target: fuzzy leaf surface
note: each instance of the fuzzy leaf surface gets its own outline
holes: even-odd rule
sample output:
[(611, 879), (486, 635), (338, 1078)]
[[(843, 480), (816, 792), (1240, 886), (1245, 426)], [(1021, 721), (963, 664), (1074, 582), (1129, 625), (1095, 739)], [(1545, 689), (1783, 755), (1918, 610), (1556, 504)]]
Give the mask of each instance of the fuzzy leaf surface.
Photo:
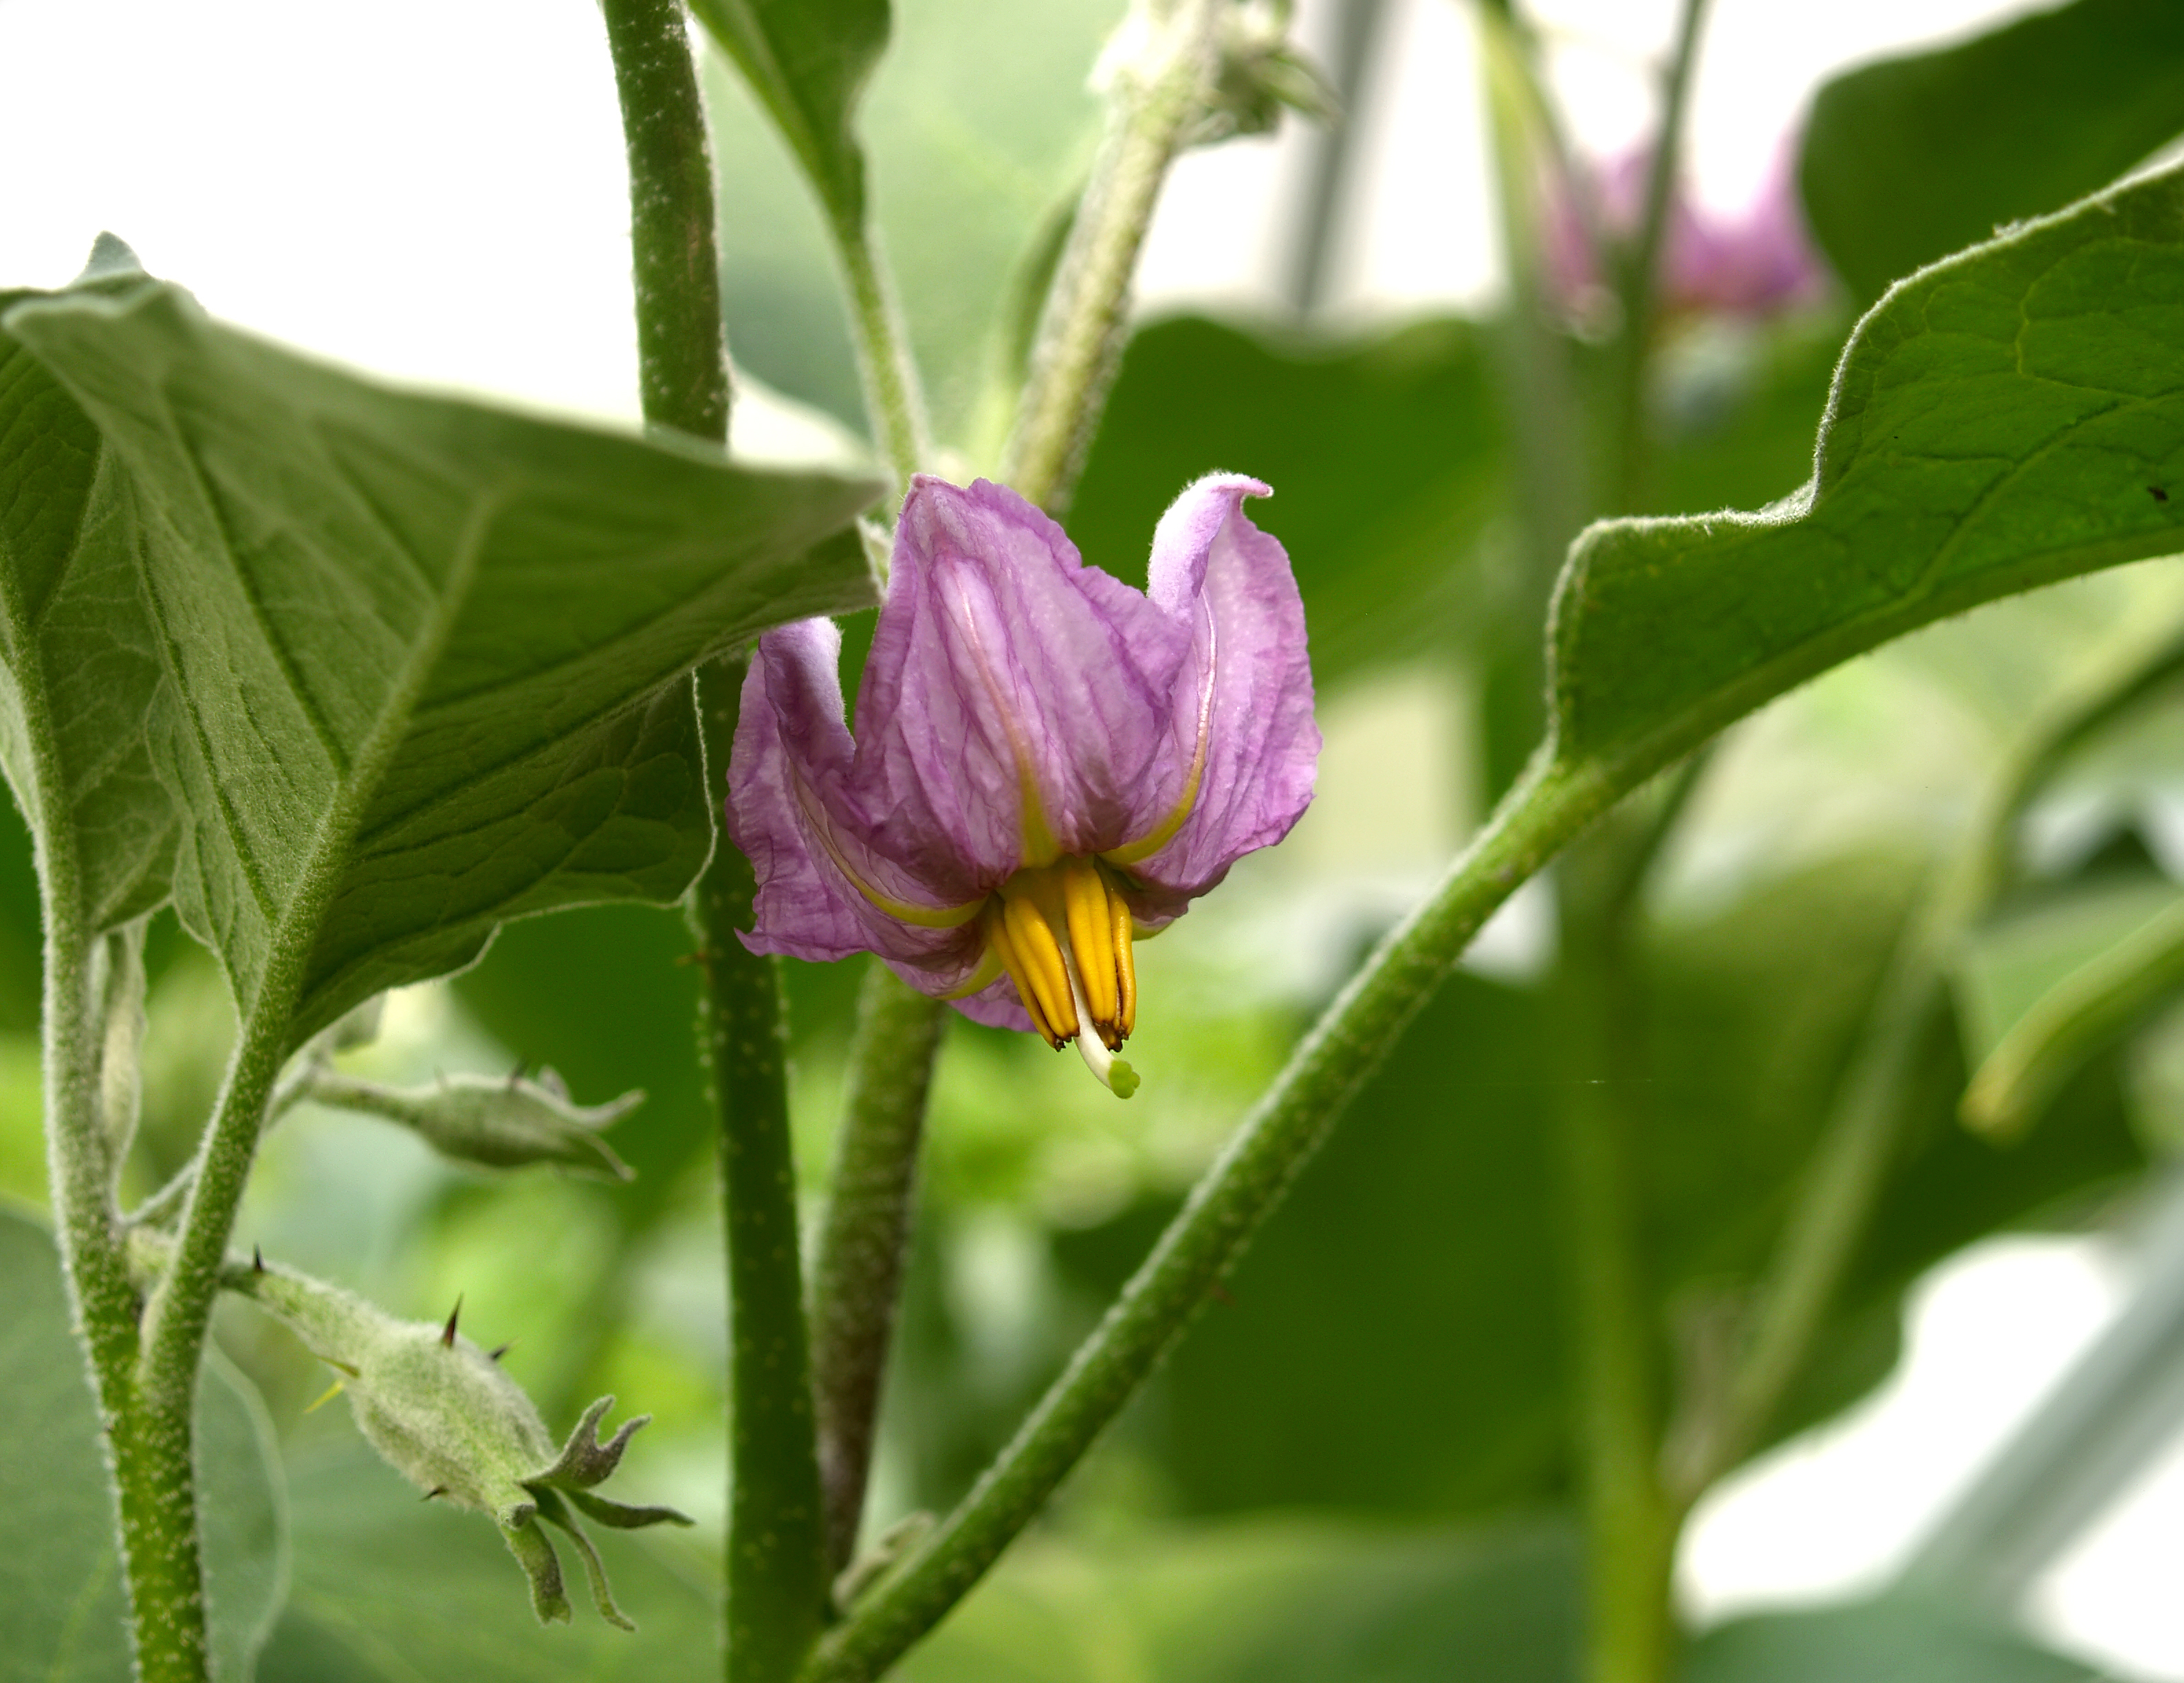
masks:
[[(14, 1426), (0, 1448), (0, 1509), (8, 1515), (14, 1542), (0, 1554), (0, 1683), (103, 1683), (131, 1675), (125, 1599), (114, 1537), (114, 1518), (95, 1407), (70, 1319), (57, 1258), (47, 1232), (26, 1219), (0, 1211), (0, 1406)], [(246, 1380), (215, 1360), (199, 1390), (196, 1441), (214, 1679), (243, 1683), (279, 1612), (287, 1586), (287, 1513), (269, 1423)]]
[[(164, 899), (177, 825), (174, 806), (153, 771), (146, 727), (163, 681), (155, 637), (142, 603), (136, 564), (137, 524), (127, 477), (85, 412), (19, 342), (0, 332), (0, 639), (4, 639), (5, 680), (0, 680), (0, 761), (27, 822), (50, 837), (54, 825), (71, 829), (81, 878), (78, 918), (89, 933), (123, 924)], [(36, 762), (43, 739), (50, 739), (50, 790)], [(0, 313), (36, 294), (0, 292)]]
[(1894, 280), (2015, 219), (2050, 211), (2110, 181), (2184, 130), (2184, 11), (2163, 0), (2077, 0), (1957, 45), (1863, 66), (1829, 82), (1816, 97), (1801, 155), (1801, 183), (1808, 222), (1832, 263), (1860, 303), (1870, 303)]
[(98, 428), (135, 505), (142, 597), (168, 680), (148, 724), (153, 767), (186, 816), (176, 854), (175, 897), (186, 925), (220, 954), (246, 1015), (277, 966), (300, 1038), (376, 991), (461, 967), (504, 920), (578, 903), (673, 899), (703, 864), (711, 832), (691, 702), (677, 679), (708, 654), (783, 620), (867, 604), (872, 586), (862, 559), (841, 545), (814, 549), (877, 492), (869, 480), (740, 468), (697, 442), (638, 439), (375, 385), (213, 322), (179, 288), (147, 279), (107, 296), (84, 291), (18, 304), (3, 320)]
[(1969, 250), (1897, 286), (1858, 325), (1847, 347), (1820, 429), (1814, 479), (1764, 511), (1600, 523), (1579, 538), (1558, 591), (1552, 630), (1559, 764), (1660, 764), (1778, 693), (1900, 633), (1998, 597), (2100, 568), (2184, 548), (2184, 172), (2172, 169), (2120, 187)]
[(691, 9), (716, 42), (734, 59), (838, 223), (860, 227), (865, 214), (865, 164), (854, 128), (857, 103), (888, 41), (891, 22), (888, 0), (694, 0)]

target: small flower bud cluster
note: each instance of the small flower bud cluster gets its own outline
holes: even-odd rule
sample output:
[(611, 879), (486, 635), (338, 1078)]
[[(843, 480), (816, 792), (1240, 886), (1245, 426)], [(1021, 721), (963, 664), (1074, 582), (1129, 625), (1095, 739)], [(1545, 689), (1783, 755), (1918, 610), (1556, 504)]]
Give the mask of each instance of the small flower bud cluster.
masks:
[(383, 1459), (429, 1496), (490, 1514), (530, 1580), (533, 1609), (541, 1622), (567, 1621), (571, 1615), (557, 1555), (539, 1522), (562, 1529), (580, 1554), (600, 1616), (622, 1629), (635, 1628), (614, 1602), (604, 1568), (577, 1514), (618, 1530), (689, 1520), (671, 1508), (629, 1506), (600, 1496), (594, 1488), (616, 1471), (630, 1438), (649, 1418), (636, 1416), (606, 1440), (597, 1434), (614, 1398), (595, 1402), (558, 1451), (528, 1394), (499, 1364), (499, 1350), (487, 1353), (458, 1331), (458, 1310), (443, 1325), (399, 1321), (350, 1292), (259, 1260), (229, 1280), (292, 1329), (319, 1358), (337, 1371), (360, 1430)]

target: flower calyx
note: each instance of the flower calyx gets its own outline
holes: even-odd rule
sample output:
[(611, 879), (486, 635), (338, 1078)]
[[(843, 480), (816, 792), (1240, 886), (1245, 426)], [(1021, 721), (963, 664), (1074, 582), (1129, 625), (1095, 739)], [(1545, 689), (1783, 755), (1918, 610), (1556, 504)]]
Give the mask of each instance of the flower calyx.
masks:
[(598, 1495), (593, 1488), (616, 1470), (632, 1436), (650, 1419), (638, 1415), (603, 1441), (598, 1430), (614, 1399), (595, 1402), (558, 1452), (533, 1402), (499, 1363), (506, 1346), (488, 1353), (460, 1333), (460, 1303), (443, 1324), (398, 1320), (353, 1293), (254, 1258), (248, 1268), (230, 1268), (226, 1283), (247, 1293), (297, 1333), (313, 1353), (336, 1370), (361, 1433), (386, 1462), (431, 1497), (489, 1514), (529, 1579), (532, 1608), (540, 1623), (567, 1622), (571, 1615), (560, 1562), (542, 1525), (561, 1529), (579, 1552), (596, 1608), (608, 1623), (629, 1630), (636, 1627), (614, 1602), (602, 1560), (578, 1521), (578, 1513), (616, 1530), (691, 1521), (672, 1508), (629, 1506)]

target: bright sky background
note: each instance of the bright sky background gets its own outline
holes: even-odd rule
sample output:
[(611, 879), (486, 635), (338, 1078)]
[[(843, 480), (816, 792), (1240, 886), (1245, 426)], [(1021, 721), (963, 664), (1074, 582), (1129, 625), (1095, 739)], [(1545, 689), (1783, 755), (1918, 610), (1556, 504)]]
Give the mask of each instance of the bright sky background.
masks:
[[(184, 278), (210, 310), (269, 335), (387, 375), (631, 419), (637, 411), (621, 147), (602, 25), (588, 0), (385, 0), (367, 10), (267, 0), (0, 0), (0, 152), (15, 164), (0, 213), (0, 285), (58, 286), (75, 272), (100, 228), (122, 233), (154, 271)], [(1919, 1295), (1906, 1364), (1884, 1392), (1847, 1418), (1741, 1475), (1702, 1508), (1683, 1562), (1688, 1602), (1703, 1617), (1874, 1586), (2121, 1302), (2125, 1276), (2095, 1241), (2006, 1240), (1949, 1264)], [(1334, 303), (1359, 317), (1490, 302), (1497, 269), (1467, 14), (1449, 0), (1394, 0), (1362, 103), (1363, 189), (1346, 210)], [(1716, 0), (1690, 128), (1698, 197), (1725, 209), (1756, 192), (1814, 86), (1848, 62), (1953, 34), (2028, 7), (1986, 0)], [(2173, 1569), (2184, 1555), (2184, 1451), (2176, 1452), (2061, 1563), (2034, 1600), (2047, 1630), (2140, 1678), (2184, 1680), (2184, 1632)], [(1307, 141), (1295, 134), (1193, 155), (1173, 180), (1147, 252), (1142, 296), (1149, 309), (1193, 302), (1268, 308), (1287, 231), (1282, 211)], [(1554, 75), (1582, 144), (1607, 153), (1637, 142), (1651, 120), (1648, 66), (1670, 33), (1673, 0), (1535, 0), (1556, 47)], [(1302, 0), (1306, 39), (1323, 29), (1325, 7)]]

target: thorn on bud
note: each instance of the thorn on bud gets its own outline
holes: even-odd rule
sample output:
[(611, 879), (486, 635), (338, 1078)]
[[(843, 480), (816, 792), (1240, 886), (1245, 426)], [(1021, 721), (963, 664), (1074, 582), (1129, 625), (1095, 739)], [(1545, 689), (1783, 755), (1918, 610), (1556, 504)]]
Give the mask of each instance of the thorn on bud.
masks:
[(437, 1486), (426, 1492), (421, 1500), (426, 1502), (445, 1496), (448, 1492), (448, 1487), (444, 1486)]
[(515, 1341), (511, 1339), (502, 1343), (488, 1353), (488, 1359), (497, 1363), (511, 1349)]
[(444, 1326), (440, 1341), (444, 1348), (454, 1349), (456, 1339), (459, 1319), (463, 1300), (460, 1294)]
[(261, 1248), (254, 1243), (253, 1273), (262, 1275), (266, 1272)]

